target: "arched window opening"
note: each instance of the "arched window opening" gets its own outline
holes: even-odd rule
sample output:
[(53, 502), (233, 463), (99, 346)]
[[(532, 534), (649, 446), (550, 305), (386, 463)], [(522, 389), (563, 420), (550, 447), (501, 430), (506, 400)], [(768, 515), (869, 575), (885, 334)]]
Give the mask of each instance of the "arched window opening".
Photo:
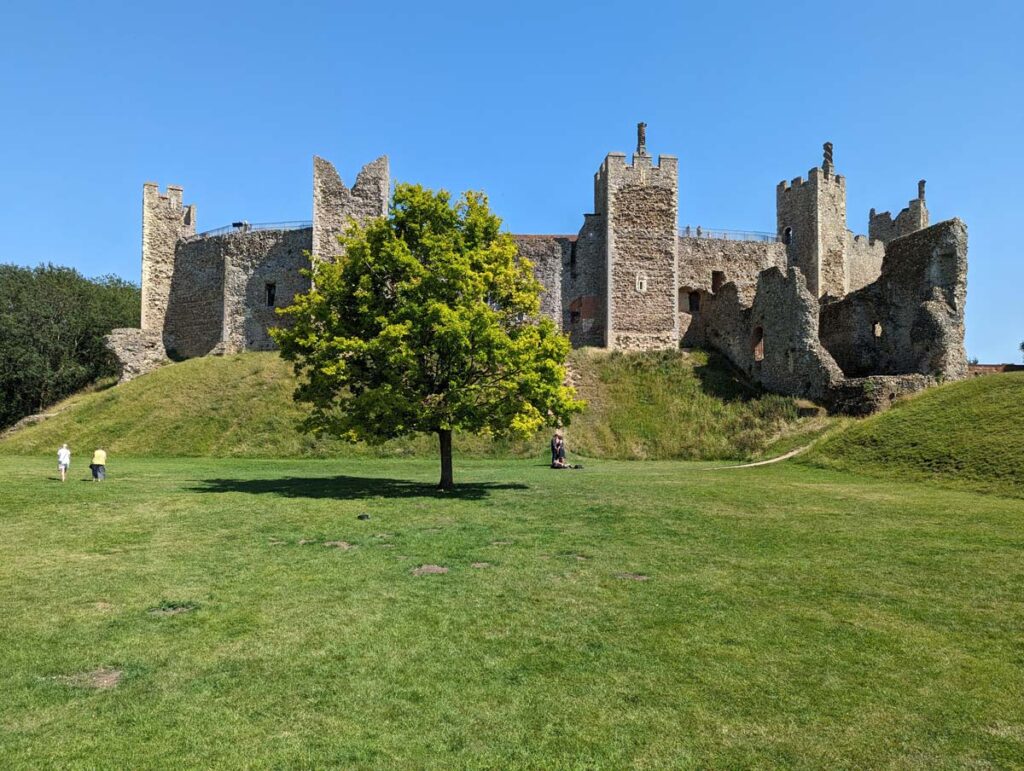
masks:
[(876, 339), (881, 337), (883, 333), (883, 329), (880, 323), (876, 322), (873, 326), (873, 334)]
[(753, 331), (751, 342), (751, 347), (754, 361), (757, 362), (763, 361), (764, 357), (764, 332), (762, 327), (758, 326)]
[(646, 274), (642, 272), (638, 272), (636, 275), (635, 284), (635, 288), (637, 292), (642, 294), (647, 292), (647, 288), (648, 280)]
[(792, 227), (784, 227), (782, 234), (782, 242), (786, 245), (792, 244), (793, 240), (793, 231)]

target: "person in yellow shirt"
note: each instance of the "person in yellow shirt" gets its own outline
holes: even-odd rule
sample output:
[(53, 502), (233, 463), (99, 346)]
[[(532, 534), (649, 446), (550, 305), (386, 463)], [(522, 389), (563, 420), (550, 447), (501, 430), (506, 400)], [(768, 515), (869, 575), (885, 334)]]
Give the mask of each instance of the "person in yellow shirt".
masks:
[(105, 478), (105, 467), (107, 459), (106, 451), (102, 449), (95, 449), (90, 467), (92, 471), (94, 481), (103, 481)]

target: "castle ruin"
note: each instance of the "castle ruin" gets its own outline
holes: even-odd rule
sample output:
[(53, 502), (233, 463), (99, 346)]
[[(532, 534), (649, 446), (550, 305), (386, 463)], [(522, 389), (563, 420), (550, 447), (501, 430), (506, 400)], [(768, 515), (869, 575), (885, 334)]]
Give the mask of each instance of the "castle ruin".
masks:
[[(594, 176), (594, 204), (576, 235), (513, 235), (521, 255), (529, 259), (544, 289), (540, 306), (577, 345), (637, 351), (707, 346), (718, 350), (755, 382), (771, 391), (810, 399), (838, 412), (865, 414), (885, 407), (892, 399), (942, 380), (965, 378), (964, 325), (967, 258), (966, 226), (958, 218), (930, 226), (922, 179), (915, 198), (896, 216), (870, 210), (867, 235), (853, 235), (846, 223), (846, 179), (835, 172), (832, 143), (825, 143), (822, 165), (776, 188), (777, 231), (769, 234), (679, 229), (678, 159), (674, 156), (651, 157), (646, 148), (646, 125), (640, 123), (633, 157), (610, 152)], [(329, 162), (314, 157), (312, 222), (255, 225), (243, 222), (197, 235), (195, 205), (184, 205), (182, 187), (169, 186), (163, 195), (154, 182), (143, 187), (142, 329), (113, 331), (107, 342), (122, 361), (125, 380), (146, 372), (168, 359), (275, 348), (267, 330), (283, 322), (274, 311), (311, 287), (302, 270), (313, 259), (332, 259), (340, 253), (338, 238), (350, 222), (386, 215), (390, 188), (388, 160), (383, 156), (363, 168), (349, 189)]]

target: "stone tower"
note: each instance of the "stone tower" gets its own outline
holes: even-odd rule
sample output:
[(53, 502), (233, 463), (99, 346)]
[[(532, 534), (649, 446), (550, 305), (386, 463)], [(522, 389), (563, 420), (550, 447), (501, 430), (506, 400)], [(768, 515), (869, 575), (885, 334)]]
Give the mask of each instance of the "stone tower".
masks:
[(679, 339), (678, 308), (678, 237), (677, 224), (678, 202), (678, 162), (675, 156), (660, 155), (656, 166), (646, 148), (646, 125), (638, 124), (638, 143), (630, 165), (623, 153), (609, 153), (595, 178), (595, 212), (604, 216), (607, 278), (606, 313), (606, 344), (608, 348), (637, 350), (677, 348)]
[(338, 240), (353, 220), (362, 223), (369, 219), (387, 215), (390, 188), (389, 163), (387, 156), (381, 156), (361, 169), (351, 189), (346, 186), (334, 166), (325, 159), (313, 156), (313, 215), (312, 252), (314, 257), (329, 260), (339, 256), (342, 250)]
[(816, 297), (827, 295), (839, 298), (846, 293), (845, 252), (847, 236), (846, 213), (846, 179), (835, 173), (831, 142), (825, 142), (822, 166), (810, 170), (806, 181), (799, 177), (790, 182), (782, 181), (777, 187), (777, 219), (778, 233), (787, 248), (788, 265), (799, 268), (805, 277), (808, 290)]
[(195, 234), (196, 209), (194, 205), (183, 206), (183, 187), (168, 185), (166, 195), (160, 194), (157, 183), (146, 182), (143, 191), (142, 265), (141, 330), (159, 332), (163, 331), (174, 272), (176, 245), (179, 239)]

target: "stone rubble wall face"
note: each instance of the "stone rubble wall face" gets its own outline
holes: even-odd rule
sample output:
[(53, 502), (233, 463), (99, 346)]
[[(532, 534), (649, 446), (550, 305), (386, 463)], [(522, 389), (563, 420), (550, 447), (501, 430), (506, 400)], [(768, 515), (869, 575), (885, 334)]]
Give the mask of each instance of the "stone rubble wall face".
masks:
[(130, 328), (113, 329), (104, 339), (105, 346), (117, 357), (121, 367), (121, 373), (119, 382), (123, 383), (150, 372), (169, 362), (166, 355), (161, 331)]
[(880, 275), (886, 245), (881, 241), (873, 241), (861, 235), (855, 236), (847, 231), (846, 264), (847, 293), (856, 291), (877, 280)]
[(224, 312), (224, 251), (232, 244), (238, 244), (240, 235), (228, 234), (178, 242), (174, 255), (174, 267), (163, 331), (163, 338), (167, 353), (176, 358), (187, 358), (209, 354), (215, 350), (221, 341)]
[(964, 308), (966, 297), (967, 231), (963, 221), (954, 218), (887, 243), (880, 278), (873, 283), (839, 301), (824, 304), (821, 314), (820, 338), (848, 376), (921, 374), (959, 380), (968, 374), (964, 345)]
[(353, 220), (361, 224), (370, 219), (387, 215), (390, 190), (389, 161), (385, 155), (362, 168), (351, 190), (347, 187), (332, 164), (323, 158), (314, 157), (312, 250), (315, 257), (331, 260), (343, 254), (337, 238), (344, 234)]
[[(312, 229), (281, 231), (274, 230), (249, 232), (243, 248), (228, 251), (225, 255), (225, 283), (222, 351), (228, 353), (253, 350), (257, 351), (274, 350), (278, 347), (269, 335), (269, 328), (288, 326), (289, 320), (277, 314), (278, 309), (291, 305), (295, 296), (310, 291), (310, 279), (301, 271), (309, 266), (309, 254), (312, 244)], [(270, 282), (275, 285), (275, 306), (267, 305), (267, 286)]]
[[(822, 401), (836, 384), (842, 381), (842, 372), (818, 340), (818, 301), (808, 290), (802, 273), (792, 266), (785, 274), (776, 266), (759, 274), (753, 305), (746, 308), (735, 284), (728, 283), (715, 295), (710, 297), (705, 316), (708, 341), (754, 381), (774, 392)], [(763, 359), (758, 361), (754, 355), (758, 329), (763, 347)]]
[(574, 262), (571, 246), (569, 264), (563, 271), (563, 282), (562, 295), (567, 324), (564, 328), (569, 334), (573, 347), (593, 346), (602, 347), (606, 345), (607, 292), (606, 217), (602, 214), (586, 214), (575, 243)]
[(540, 298), (541, 314), (552, 319), (559, 329), (568, 329), (568, 320), (564, 318), (562, 293), (563, 279), (563, 270), (567, 269), (571, 255), (573, 237), (564, 236), (512, 235), (520, 256), (528, 259), (532, 262), (534, 275), (543, 287)]

